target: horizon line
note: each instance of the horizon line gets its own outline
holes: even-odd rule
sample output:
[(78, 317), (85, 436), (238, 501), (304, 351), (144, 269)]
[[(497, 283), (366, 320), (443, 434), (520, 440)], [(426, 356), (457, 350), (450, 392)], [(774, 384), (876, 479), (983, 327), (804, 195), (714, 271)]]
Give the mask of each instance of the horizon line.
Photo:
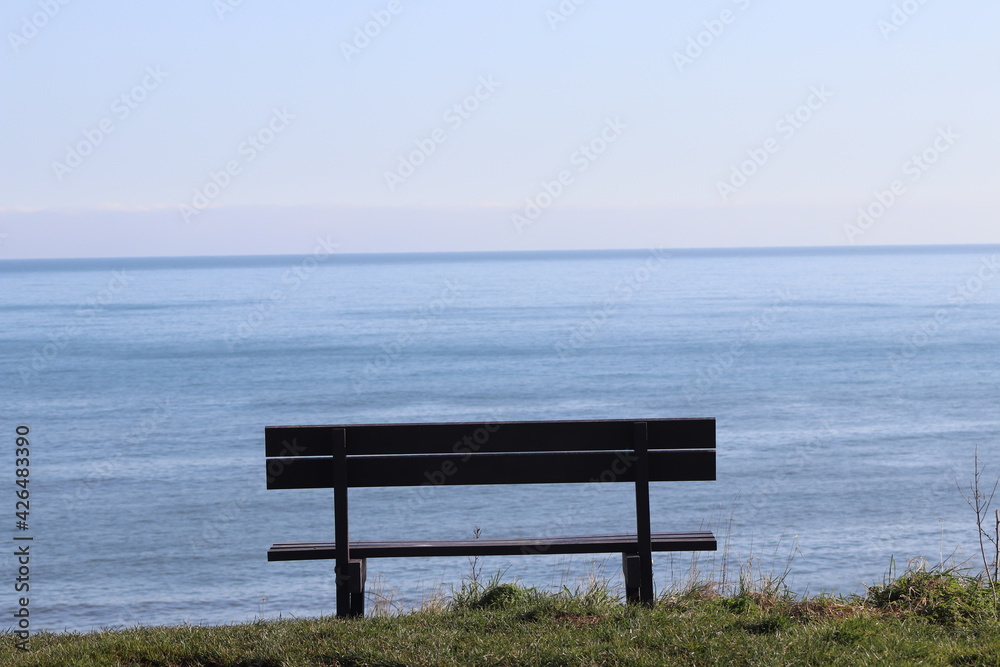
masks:
[[(756, 253), (764, 254), (801, 252), (805, 254), (870, 253), (907, 251), (926, 252), (943, 249), (954, 251), (972, 251), (983, 248), (1000, 248), (1000, 243), (908, 244), (872, 244), (866, 245), (839, 244), (835, 245), (717, 246), (592, 248), (536, 249), (512, 250), (473, 250), (367, 251), (343, 253), (335, 252), (328, 254), (360, 261), (378, 258), (413, 258), (431, 256), (443, 259), (463, 259), (472, 256), (483, 258), (495, 258), (499, 256), (522, 255), (548, 256), (557, 255), (575, 256), (620, 254), (629, 255), (653, 251), (700, 255)], [(198, 260), (259, 260), (289, 258), (300, 259), (316, 253), (278, 253), (272, 254), (185, 255), (92, 256), (87, 257), (73, 256), (54, 257), (0, 258), (0, 264), (17, 264), (43, 262), (92, 262)]]

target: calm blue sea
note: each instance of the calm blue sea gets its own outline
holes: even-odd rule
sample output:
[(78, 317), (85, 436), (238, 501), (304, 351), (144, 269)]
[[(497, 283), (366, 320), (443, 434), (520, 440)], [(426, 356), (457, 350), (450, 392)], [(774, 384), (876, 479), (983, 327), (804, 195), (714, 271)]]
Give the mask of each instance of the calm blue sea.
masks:
[[(16, 609), (14, 536), (32, 536), (30, 586), (31, 629), (82, 630), (134, 624), (215, 623), (332, 613), (335, 605), (331, 563), (266, 563), (265, 551), (272, 542), (332, 538), (332, 494), (326, 491), (264, 491), (263, 427), (278, 424), (715, 416), (718, 427), (718, 482), (655, 485), (652, 494), (654, 531), (712, 528), (727, 540), (730, 579), (742, 561), (765, 571), (790, 569), (787, 583), (798, 594), (859, 592), (911, 558), (966, 560), (977, 545), (974, 517), (957, 488), (971, 481), (976, 447), (991, 482), (1000, 472), (1000, 246), (959, 247), (389, 255), (332, 255), (318, 242), (315, 254), (303, 257), (0, 261), (0, 392), (0, 541), (0, 609)], [(354, 538), (466, 537), (478, 527), (488, 537), (614, 532), (632, 528), (635, 508), (627, 485), (357, 490), (351, 497)], [(467, 559), (370, 561), (370, 588), (402, 609), (458, 582), (470, 571)], [(593, 572), (615, 578), (619, 559), (611, 557), (483, 559), (483, 571), (540, 587), (577, 585)], [(30, 428), (30, 513), (27, 531), (15, 528), (15, 438), (18, 425)], [(658, 588), (688, 577), (687, 560), (660, 554), (655, 562)], [(723, 558), (704, 554), (697, 567), (720, 576)]]

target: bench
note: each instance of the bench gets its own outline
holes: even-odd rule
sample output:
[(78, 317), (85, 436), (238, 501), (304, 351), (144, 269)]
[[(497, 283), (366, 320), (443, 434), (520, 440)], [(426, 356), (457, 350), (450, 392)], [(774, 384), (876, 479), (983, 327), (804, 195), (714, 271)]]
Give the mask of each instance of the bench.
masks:
[[(332, 488), (334, 497), (334, 542), (275, 543), (267, 552), (268, 561), (335, 559), (337, 616), (363, 616), (367, 558), (552, 554), (621, 553), (627, 601), (653, 603), (652, 552), (717, 550), (717, 542), (711, 531), (651, 532), (649, 482), (715, 479), (715, 419), (614, 420), (294, 426), (265, 427), (267, 489)], [(505, 539), (350, 541), (348, 519), (348, 489), (362, 487), (505, 484), (578, 483), (588, 482), (626, 482), (635, 485), (636, 532), (631, 534)]]

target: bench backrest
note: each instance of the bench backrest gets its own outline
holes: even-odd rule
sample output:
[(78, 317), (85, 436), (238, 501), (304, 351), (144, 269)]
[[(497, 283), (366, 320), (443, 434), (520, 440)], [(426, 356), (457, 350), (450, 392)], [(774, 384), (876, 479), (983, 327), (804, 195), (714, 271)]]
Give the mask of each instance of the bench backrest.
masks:
[(267, 488), (274, 489), (450, 485), (715, 480), (715, 418), (697, 419), (668, 419), (341, 425), (311, 426), (266, 426)]

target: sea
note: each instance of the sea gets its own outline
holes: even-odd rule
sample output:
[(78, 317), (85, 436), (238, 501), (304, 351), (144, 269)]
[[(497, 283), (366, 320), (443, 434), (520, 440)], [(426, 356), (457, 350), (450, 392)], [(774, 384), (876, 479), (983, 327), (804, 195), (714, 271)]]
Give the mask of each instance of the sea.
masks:
[[(263, 437), (267, 425), (691, 417), (716, 418), (718, 481), (655, 483), (650, 491), (654, 531), (711, 529), (719, 536), (720, 552), (654, 556), (657, 591), (674, 591), (695, 580), (780, 582), (796, 595), (857, 594), (910, 566), (981, 568), (995, 553), (981, 553), (976, 511), (965, 501), (978, 474), (981, 494), (990, 495), (1000, 471), (1000, 246), (952, 246), (403, 254), (343, 255), (319, 241), (311, 255), (293, 256), (0, 261), (0, 544), (0, 628), (18, 629), (20, 608), (29, 609), (31, 631), (88, 631), (139, 625), (212, 624), (327, 615), (336, 610), (332, 561), (266, 562), (272, 542), (333, 539), (333, 499), (330, 490), (266, 491)], [(634, 498), (627, 484), (356, 489), (351, 492), (352, 537), (360, 539), (504, 537), (615, 533), (634, 530)], [(444, 600), (464, 584), (494, 578), (547, 590), (580, 590), (599, 580), (620, 591), (620, 555), (369, 560), (369, 613), (398, 613)], [(995, 534), (993, 505), (979, 512), (984, 532)]]

